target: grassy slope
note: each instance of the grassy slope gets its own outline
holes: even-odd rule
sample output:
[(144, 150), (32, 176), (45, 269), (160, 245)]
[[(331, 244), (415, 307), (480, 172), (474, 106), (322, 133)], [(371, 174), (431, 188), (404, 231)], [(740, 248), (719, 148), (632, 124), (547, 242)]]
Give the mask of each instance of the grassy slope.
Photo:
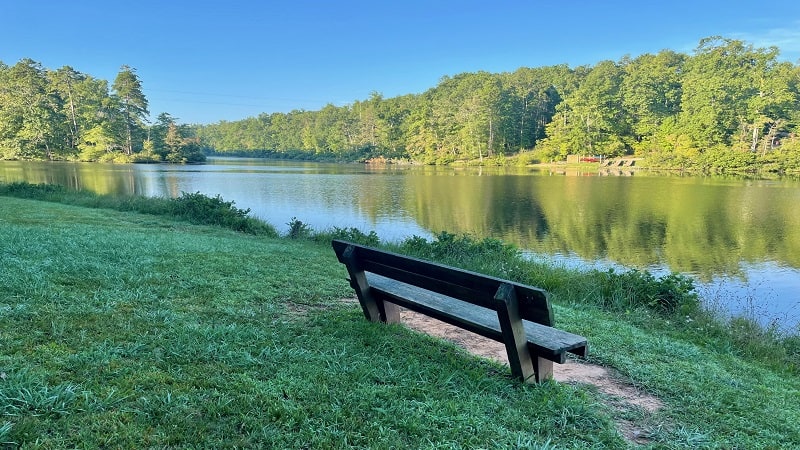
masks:
[(521, 386), (508, 378), (507, 369), (470, 356), (452, 346), (402, 328), (366, 323), (357, 306), (338, 299), (353, 295), (330, 248), (312, 243), (250, 236), (148, 216), (0, 197), (0, 441), (19, 444), (26, 448), (175, 446), (180, 447), (367, 448), (538, 448), (620, 448), (626, 445), (614, 428), (614, 419), (630, 420), (649, 431), (654, 448), (790, 448), (800, 446), (800, 380), (733, 357), (723, 349), (710, 350), (667, 336), (650, 334), (599, 310), (559, 307), (555, 313), (561, 326), (589, 337), (594, 359), (624, 372), (634, 384), (663, 398), (666, 408), (655, 414), (615, 409), (591, 387), (550, 383), (540, 386)]

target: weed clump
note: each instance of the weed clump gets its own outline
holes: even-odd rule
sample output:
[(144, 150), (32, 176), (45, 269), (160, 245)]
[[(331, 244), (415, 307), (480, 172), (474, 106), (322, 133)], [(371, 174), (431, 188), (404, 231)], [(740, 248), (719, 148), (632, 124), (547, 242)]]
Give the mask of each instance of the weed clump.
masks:
[(309, 238), (312, 234), (312, 228), (308, 224), (303, 222), (295, 217), (291, 217), (293, 218), (286, 224), (289, 228), (288, 232), (286, 236), (291, 239), (305, 239)]

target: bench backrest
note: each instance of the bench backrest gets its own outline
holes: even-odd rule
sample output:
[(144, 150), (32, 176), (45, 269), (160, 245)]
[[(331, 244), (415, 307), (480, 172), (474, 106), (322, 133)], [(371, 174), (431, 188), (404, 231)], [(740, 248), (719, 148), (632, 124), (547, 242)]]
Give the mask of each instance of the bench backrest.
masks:
[(405, 283), (496, 311), (498, 307), (495, 298), (501, 286), (505, 285), (513, 287), (517, 302), (520, 318), (548, 326), (553, 326), (553, 314), (546, 291), (537, 288), (457, 268), (339, 240), (334, 240), (332, 244), (339, 260), (344, 264), (358, 264), (355, 269), (377, 274)]

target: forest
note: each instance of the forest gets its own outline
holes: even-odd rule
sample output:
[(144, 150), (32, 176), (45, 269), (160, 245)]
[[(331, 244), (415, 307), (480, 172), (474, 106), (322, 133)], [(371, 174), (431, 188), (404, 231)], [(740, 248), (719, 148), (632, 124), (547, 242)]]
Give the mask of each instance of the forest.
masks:
[(78, 159), (108, 161), (162, 161), (189, 162), (202, 160), (203, 153), (333, 161), (382, 161), (427, 164), (526, 164), (562, 161), (570, 154), (612, 157), (633, 156), (642, 158), (646, 167), (728, 171), (755, 170), (796, 173), (800, 167), (800, 65), (780, 60), (778, 47), (759, 48), (742, 41), (715, 36), (702, 39), (691, 55), (668, 50), (578, 67), (563, 65), (529, 68), (503, 73), (476, 72), (447, 76), (426, 92), (385, 98), (378, 92), (344, 106), (329, 104), (319, 110), (264, 113), (252, 118), (208, 124), (180, 125), (167, 113), (160, 114), (155, 124), (147, 125), (147, 105), (136, 72), (124, 65), (109, 92), (108, 83), (66, 68), (49, 71), (29, 59), (10, 67), (0, 64), (0, 158)]
[(198, 162), (206, 160), (200, 142), (185, 125), (179, 125), (168, 112), (159, 114), (155, 123), (149, 124), (148, 102), (142, 90), (142, 83), (134, 68), (122, 66), (109, 90), (109, 81), (95, 78), (67, 66), (54, 70), (44, 69), (41, 64), (31, 59), (24, 59), (10, 67), (0, 62), (0, 159), (67, 160), (114, 162)]

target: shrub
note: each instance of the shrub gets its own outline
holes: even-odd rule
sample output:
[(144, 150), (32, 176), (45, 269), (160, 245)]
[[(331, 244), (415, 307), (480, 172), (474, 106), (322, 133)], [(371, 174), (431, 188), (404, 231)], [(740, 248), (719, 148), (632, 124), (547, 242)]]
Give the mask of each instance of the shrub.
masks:
[(330, 231), (323, 233), (319, 233), (314, 237), (318, 240), (321, 240), (329, 242), (335, 239), (342, 240), (368, 246), (377, 246), (381, 243), (379, 237), (375, 231), (371, 231), (367, 234), (358, 229), (353, 227), (347, 228), (334, 227)]
[(699, 298), (695, 291), (694, 282), (690, 277), (678, 274), (670, 274), (657, 278), (648, 271), (640, 271), (635, 269), (618, 273), (613, 268), (606, 271), (594, 271), (590, 274), (596, 279), (601, 291), (600, 299), (602, 306), (617, 310), (622, 310), (643, 307), (667, 314), (693, 314), (700, 308)]
[(524, 152), (520, 152), (516, 157), (516, 165), (523, 166), (535, 164), (539, 164), (541, 162), (540, 155), (532, 151), (528, 151)]
[(305, 239), (310, 237), (312, 232), (311, 227), (307, 224), (301, 221), (295, 217), (291, 217), (293, 218), (287, 224), (289, 228), (287, 235), (288, 238), (293, 239)]
[(235, 207), (233, 201), (225, 201), (218, 195), (214, 197), (209, 197), (199, 192), (193, 193), (182, 192), (180, 197), (173, 199), (173, 210), (175, 214), (197, 222), (221, 224), (238, 220), (245, 218), (251, 209), (240, 209)]
[(475, 271), (526, 283), (523, 259), (517, 248), (498, 239), (490, 238), (476, 239), (467, 235), (458, 236), (444, 231), (434, 237), (433, 241), (429, 242), (424, 238), (415, 235), (406, 239), (399, 244), (398, 248), (400, 252), (421, 258), (433, 260)]
[(194, 193), (182, 192), (180, 197), (171, 200), (173, 215), (180, 217), (193, 223), (221, 226), (245, 233), (260, 235), (277, 235), (274, 229), (264, 222), (248, 216), (250, 209), (240, 209), (234, 206), (235, 201), (225, 201), (218, 195), (214, 197), (209, 197), (198, 192)]
[(701, 156), (699, 162), (700, 166), (705, 170), (716, 171), (738, 171), (750, 169), (755, 166), (757, 159), (757, 155), (749, 150), (732, 149), (722, 146), (715, 146), (705, 151)]

